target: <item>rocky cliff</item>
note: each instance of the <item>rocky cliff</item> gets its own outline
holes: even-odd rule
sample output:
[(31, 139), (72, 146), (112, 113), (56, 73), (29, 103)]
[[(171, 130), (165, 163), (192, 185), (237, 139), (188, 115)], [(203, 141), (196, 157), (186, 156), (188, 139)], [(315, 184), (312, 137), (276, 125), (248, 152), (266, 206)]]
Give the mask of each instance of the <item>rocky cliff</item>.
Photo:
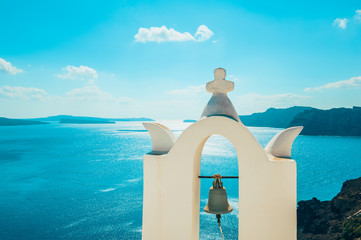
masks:
[(330, 201), (321, 201), (315, 198), (307, 201), (300, 201), (298, 204), (297, 214), (298, 228), (298, 240), (349, 240), (360, 239), (361, 235), (361, 176), (360, 178), (344, 182), (341, 192)]

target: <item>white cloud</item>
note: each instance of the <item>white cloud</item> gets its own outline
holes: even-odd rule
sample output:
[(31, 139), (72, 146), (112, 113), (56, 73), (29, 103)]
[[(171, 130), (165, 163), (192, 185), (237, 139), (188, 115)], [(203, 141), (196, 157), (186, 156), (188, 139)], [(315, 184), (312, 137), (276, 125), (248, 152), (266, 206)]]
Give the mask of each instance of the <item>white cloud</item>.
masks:
[(0, 59), (0, 72), (3, 72), (11, 75), (15, 75), (19, 73), (21, 73), (24, 71), (21, 69), (19, 69), (14, 66), (12, 66), (12, 64), (1, 58)]
[(347, 28), (347, 23), (349, 20), (345, 18), (336, 18), (333, 23), (333, 25), (340, 28), (345, 29)]
[(197, 41), (205, 41), (209, 39), (214, 34), (208, 27), (204, 25), (200, 25), (197, 30), (194, 36), (188, 32), (181, 33), (172, 28), (169, 29), (165, 26), (159, 27), (141, 28), (138, 29), (138, 33), (134, 37), (136, 42), (140, 42), (144, 43), (149, 42), (159, 42), (157, 43), (164, 42)]
[(94, 85), (90, 85), (92, 86), (86, 86), (82, 88), (79, 88), (73, 89), (66, 93), (67, 98), (68, 100), (85, 101), (99, 101), (106, 102), (121, 103), (125, 103), (131, 101), (131, 99), (126, 97), (121, 97), (117, 98), (112, 95), (111, 93), (103, 91), (98, 87)]
[(0, 96), (11, 98), (18, 98), (28, 100), (32, 99), (41, 100), (45, 100), (47, 94), (44, 90), (36, 88), (16, 87), (4, 86), (0, 88)]
[(210, 39), (214, 34), (208, 27), (204, 25), (200, 25), (198, 28), (196, 33), (195, 36), (198, 41), (205, 41)]
[(139, 28), (138, 32), (134, 37), (136, 42), (143, 42), (141, 43), (150, 42), (156, 42), (161, 43), (159, 42), (180, 41), (186, 41), (195, 40), (193, 36), (189, 33), (187, 32), (181, 33), (177, 31), (172, 28), (168, 29), (167, 29), (166, 25), (161, 27), (150, 27), (149, 29), (145, 28)]
[(182, 89), (177, 89), (166, 91), (167, 94), (174, 95), (191, 95), (205, 93), (206, 91), (205, 85), (200, 85), (196, 86), (192, 85)]
[(271, 95), (263, 95), (256, 93), (250, 93), (238, 97), (235, 107), (240, 110), (239, 114), (247, 114), (264, 111), (271, 107), (280, 108), (284, 108), (293, 106), (298, 105), (306, 105), (311, 98), (310, 96), (298, 95), (290, 93), (279, 94)]
[(320, 86), (312, 88), (307, 88), (303, 90), (308, 92), (313, 91), (321, 91), (324, 89), (329, 89), (348, 88), (360, 88), (361, 86), (361, 76), (357, 76), (359, 77), (353, 77), (349, 79), (335, 82), (330, 83)]
[(77, 67), (69, 65), (62, 69), (62, 70), (66, 72), (63, 74), (59, 74), (57, 75), (59, 78), (75, 80), (78, 79), (82, 80), (87, 79), (93, 79), (98, 77), (98, 76), (97, 72), (93, 69), (89, 67), (81, 65), (80, 67)]
[(355, 12), (354, 19), (359, 20), (357, 21), (361, 21), (361, 10), (356, 10)]

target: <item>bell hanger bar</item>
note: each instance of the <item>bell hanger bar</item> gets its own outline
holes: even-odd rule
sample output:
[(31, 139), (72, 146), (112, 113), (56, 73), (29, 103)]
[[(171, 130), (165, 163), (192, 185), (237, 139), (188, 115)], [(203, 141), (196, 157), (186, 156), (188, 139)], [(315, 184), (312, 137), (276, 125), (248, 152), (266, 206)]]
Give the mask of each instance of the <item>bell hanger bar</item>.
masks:
[[(240, 177), (238, 176), (223, 176), (219, 177), (223, 179), (224, 178), (233, 178), (237, 179)], [(198, 176), (198, 178), (216, 178), (213, 176)]]

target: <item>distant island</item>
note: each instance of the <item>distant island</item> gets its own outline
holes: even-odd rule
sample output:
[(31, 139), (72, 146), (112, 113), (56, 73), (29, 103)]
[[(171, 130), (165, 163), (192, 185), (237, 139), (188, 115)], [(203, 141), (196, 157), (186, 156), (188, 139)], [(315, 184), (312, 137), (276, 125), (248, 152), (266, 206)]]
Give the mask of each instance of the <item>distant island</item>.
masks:
[(301, 134), (306, 135), (317, 135), (340, 136), (361, 136), (361, 107), (354, 107), (352, 108), (336, 108), (328, 110), (323, 110), (317, 109), (307, 110), (296, 115), (291, 122), (289, 126), (305, 126)]
[(240, 119), (243, 124), (247, 126), (260, 127), (286, 128), (290, 126), (291, 121), (293, 120), (296, 115), (306, 110), (310, 110), (315, 109), (311, 107), (297, 106), (288, 108), (283, 109), (269, 108), (265, 112), (259, 113), (254, 113), (250, 115), (239, 115)]
[(12, 126), (27, 125), (31, 125), (48, 124), (45, 122), (29, 120), (13, 119), (8, 118), (0, 117), (0, 126)]
[(314, 135), (337, 136), (361, 136), (361, 107), (345, 108), (336, 108), (328, 110), (322, 110), (310, 107), (295, 106), (293, 107), (283, 109), (269, 108), (265, 112), (248, 115), (239, 115), (240, 119), (245, 126), (285, 128), (296, 126), (303, 126), (304, 128), (300, 134), (303, 135)]

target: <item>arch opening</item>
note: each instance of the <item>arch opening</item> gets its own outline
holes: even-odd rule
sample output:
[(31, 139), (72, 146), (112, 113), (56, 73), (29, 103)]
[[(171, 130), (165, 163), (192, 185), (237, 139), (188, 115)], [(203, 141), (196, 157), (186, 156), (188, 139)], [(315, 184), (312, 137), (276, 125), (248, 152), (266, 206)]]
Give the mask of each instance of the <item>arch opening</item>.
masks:
[[(220, 135), (214, 134), (208, 138), (203, 146), (200, 162), (200, 172), (202, 176), (211, 176), (215, 174), (220, 174), (224, 176), (239, 176), (238, 163), (238, 157), (234, 145), (227, 139)], [(226, 239), (238, 239), (238, 209), (239, 203), (238, 199), (239, 192), (238, 179), (222, 179), (225, 189), (226, 187), (228, 202), (233, 207), (233, 212), (223, 215), (222, 214), (221, 222), (224, 235)], [(209, 189), (212, 185), (213, 179), (201, 179), (200, 190), (200, 210), (199, 225), (200, 223), (199, 239), (214, 239), (218, 236), (221, 237), (217, 222), (216, 215), (205, 213), (203, 209), (206, 205), (208, 201)]]

